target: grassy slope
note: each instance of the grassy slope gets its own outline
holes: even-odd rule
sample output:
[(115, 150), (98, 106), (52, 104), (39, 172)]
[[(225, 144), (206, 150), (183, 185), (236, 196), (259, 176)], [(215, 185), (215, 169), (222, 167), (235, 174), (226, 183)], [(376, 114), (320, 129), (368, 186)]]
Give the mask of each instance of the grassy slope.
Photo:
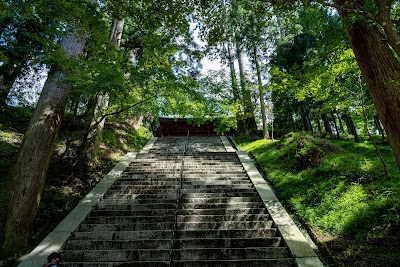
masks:
[[(103, 135), (103, 142), (99, 153), (100, 157), (95, 167), (88, 173), (83, 173), (73, 169), (73, 152), (77, 145), (76, 141), (73, 143), (71, 153), (66, 153), (63, 157), (59, 157), (65, 148), (65, 141), (67, 137), (75, 136), (79, 136), (79, 130), (80, 126), (72, 127), (72, 131), (67, 131), (65, 127), (68, 121), (66, 119), (63, 125), (56, 143), (53, 157), (47, 174), (46, 183), (42, 196), (37, 218), (33, 227), (31, 238), (29, 246), (34, 247), (73, 209), (80, 199), (88, 193), (106, 173), (110, 171), (122, 155), (129, 151), (139, 151), (152, 135), (146, 128), (141, 127), (138, 131), (134, 131), (130, 126), (125, 123), (117, 122), (107, 123)], [(29, 110), (18, 109), (13, 108), (6, 111), (6, 115), (0, 117), (0, 225), (1, 229), (4, 222), (5, 214), (5, 206), (7, 202), (5, 191), (6, 177), (24, 133), (29, 121), (30, 114)]]
[[(388, 166), (390, 177), (384, 177), (381, 163), (377, 157), (373, 146), (366, 142), (358, 144), (350, 141), (324, 140), (301, 134), (292, 134), (279, 141), (260, 140), (252, 142), (245, 139), (236, 139), (241, 149), (251, 152), (254, 156), (258, 165), (264, 172), (277, 191), (280, 199), (292, 213), (296, 217), (305, 224), (318, 243), (331, 257), (340, 266), (398, 266), (400, 259), (400, 175), (389, 147), (385, 146), (380, 147)], [(315, 148), (320, 152), (320, 165), (306, 167), (305, 163)]]

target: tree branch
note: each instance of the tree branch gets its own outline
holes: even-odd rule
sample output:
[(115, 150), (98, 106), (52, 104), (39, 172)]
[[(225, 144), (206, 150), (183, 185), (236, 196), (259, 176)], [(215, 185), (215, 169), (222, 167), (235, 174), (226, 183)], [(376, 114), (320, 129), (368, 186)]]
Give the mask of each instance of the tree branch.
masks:
[(154, 97), (150, 97), (142, 100), (136, 103), (122, 109), (114, 112), (108, 113), (102, 115), (99, 120), (94, 119), (95, 121), (95, 123), (90, 126), (89, 131), (89, 132), (97, 127), (106, 117), (119, 114), (124, 112), (138, 105), (143, 104), (143, 103), (148, 101)]

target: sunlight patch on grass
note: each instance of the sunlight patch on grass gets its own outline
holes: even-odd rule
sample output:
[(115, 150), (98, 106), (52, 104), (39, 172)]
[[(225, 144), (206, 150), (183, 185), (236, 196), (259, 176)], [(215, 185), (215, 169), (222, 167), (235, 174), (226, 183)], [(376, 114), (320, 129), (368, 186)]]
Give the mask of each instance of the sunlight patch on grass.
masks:
[[(264, 171), (266, 177), (278, 193), (278, 197), (287, 208), (318, 233), (322, 240), (327, 240), (333, 236), (337, 237), (341, 240), (335, 253), (335, 257), (341, 265), (352, 266), (352, 260), (362, 257), (364, 263), (369, 263), (373, 265), (377, 263), (388, 264), (392, 262), (393, 256), (400, 254), (400, 249), (396, 244), (400, 244), (400, 191), (400, 173), (397, 167), (390, 147), (379, 146), (387, 164), (390, 177), (385, 177), (383, 171), (382, 164), (373, 146), (367, 142), (355, 143), (350, 141), (322, 139), (300, 133), (290, 133), (286, 138), (275, 142), (260, 140), (252, 142), (244, 140), (236, 140), (240, 147), (254, 156), (258, 167)], [(300, 156), (307, 160), (314, 148), (320, 149), (320, 165), (303, 168), (299, 163)], [(350, 258), (348, 253), (352, 254)]]

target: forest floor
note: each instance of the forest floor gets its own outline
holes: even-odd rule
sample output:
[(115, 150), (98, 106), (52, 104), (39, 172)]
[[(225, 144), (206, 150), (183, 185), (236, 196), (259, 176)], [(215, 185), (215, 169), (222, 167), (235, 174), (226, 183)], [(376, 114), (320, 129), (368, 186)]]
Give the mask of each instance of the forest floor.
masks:
[(278, 197), (285, 207), (298, 222), (303, 225), (314, 241), (318, 245), (323, 256), (328, 259), (328, 264), (338, 266), (400, 266), (400, 173), (396, 165), (391, 149), (385, 141), (378, 145), (387, 165), (389, 175), (385, 177), (382, 165), (373, 146), (367, 141), (358, 143), (348, 140), (330, 140), (306, 134), (293, 133), (285, 136), (280, 140), (273, 141), (265, 140), (250, 140), (246, 138), (239, 138), (235, 139), (241, 149), (250, 153), (261, 171), (276, 191)]
[[(23, 256), (38, 244), (54, 228), (100, 180), (105, 174), (109, 172), (118, 161), (120, 157), (128, 152), (140, 151), (150, 138), (152, 133), (142, 126), (137, 132), (127, 123), (114, 120), (106, 124), (103, 132), (98, 161), (89, 171), (84, 173), (74, 167), (74, 153), (78, 145), (78, 137), (82, 134), (83, 124), (77, 120), (74, 124), (70, 124), (67, 116), (62, 124), (48, 171), (45, 185), (36, 219), (31, 233), (27, 251), (21, 252)], [(0, 117), (0, 226), (3, 230), (7, 200), (6, 187), (6, 178), (15, 157), (31, 116), (31, 110), (24, 108), (7, 108)], [(2, 262), (0, 258), (0, 266), (12, 266), (16, 259), (7, 259)], [(73, 140), (69, 150), (65, 152), (66, 142), (69, 138)], [(0, 241), (2, 236), (4, 231), (0, 231)]]

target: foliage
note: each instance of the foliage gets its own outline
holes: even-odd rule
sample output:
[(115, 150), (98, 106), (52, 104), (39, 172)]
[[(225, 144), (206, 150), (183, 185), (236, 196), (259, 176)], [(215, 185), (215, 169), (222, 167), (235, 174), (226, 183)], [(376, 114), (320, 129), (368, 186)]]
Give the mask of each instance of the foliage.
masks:
[[(389, 146), (381, 146), (380, 148), (388, 164), (391, 180), (385, 179), (379, 160), (375, 154), (374, 147), (366, 142), (356, 143), (349, 141), (329, 141), (303, 134), (293, 133), (278, 141), (270, 141), (260, 140), (252, 142), (241, 139), (236, 139), (240, 147), (253, 155), (258, 165), (278, 192), (280, 198), (294, 214), (298, 218), (308, 224), (318, 243), (327, 248), (339, 265), (348, 266), (390, 266), (399, 261), (399, 250), (400, 238), (398, 230), (400, 226), (399, 208), (400, 186), (400, 175)], [(298, 155), (305, 152), (298, 147), (304, 147), (312, 148), (316, 146), (322, 150), (320, 165), (304, 169), (298, 169)]]

